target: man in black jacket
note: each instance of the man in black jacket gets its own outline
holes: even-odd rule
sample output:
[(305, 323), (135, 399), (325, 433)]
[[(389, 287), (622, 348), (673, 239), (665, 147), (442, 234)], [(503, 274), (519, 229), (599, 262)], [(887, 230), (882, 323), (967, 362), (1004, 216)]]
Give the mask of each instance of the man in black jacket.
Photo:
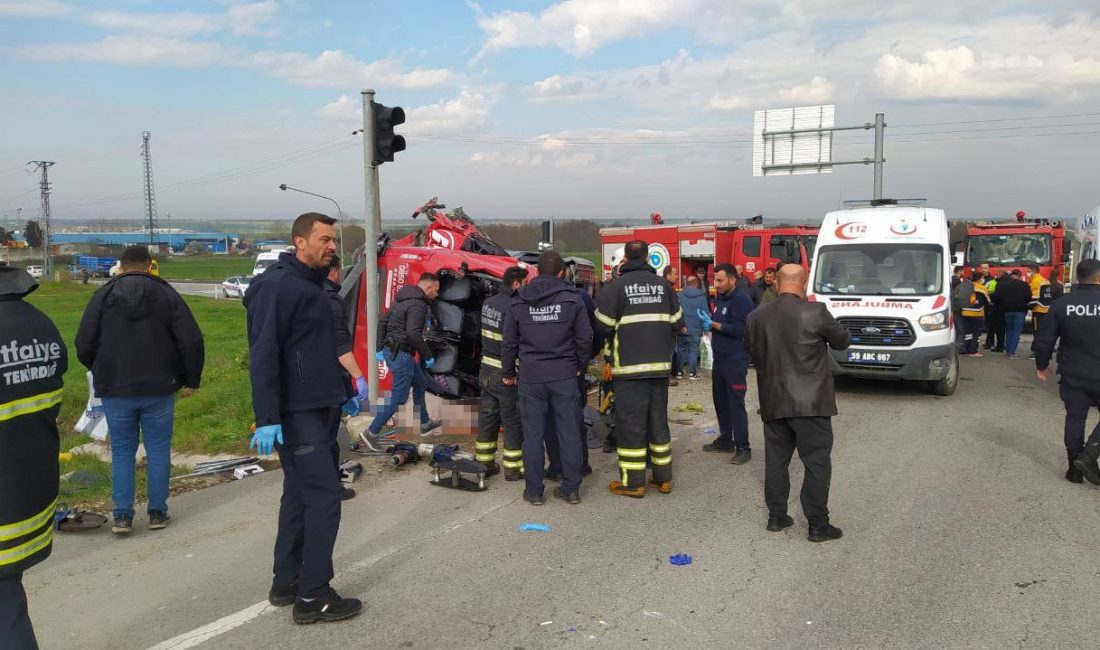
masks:
[(170, 521), (167, 505), (171, 448), (176, 392), (182, 388), (198, 388), (204, 362), (204, 345), (201, 331), (185, 302), (167, 282), (149, 273), (152, 260), (145, 245), (125, 248), (120, 258), (121, 274), (96, 291), (85, 309), (75, 340), (78, 359), (92, 372), (95, 391), (101, 399), (111, 438), (112, 466), (113, 530), (117, 535), (131, 532), (134, 518), (135, 458), (140, 437), (146, 452), (149, 529), (165, 529)]
[(749, 314), (745, 343), (757, 370), (760, 411), (765, 430), (765, 500), (769, 510), (768, 531), (778, 532), (794, 524), (787, 512), (790, 483), (788, 469), (793, 453), (797, 450), (805, 468), (801, 505), (809, 523), (808, 540), (818, 542), (839, 539), (843, 532), (829, 522), (828, 500), (831, 478), (831, 451), (834, 440), (830, 417), (837, 414), (833, 379), (829, 364), (829, 349), (844, 350), (850, 345), (850, 336), (820, 302), (811, 303), (804, 300), (808, 274), (800, 265), (783, 265), (778, 274), (778, 298)]
[(269, 601), (274, 606), (294, 605), (293, 618), (296, 623), (339, 620), (357, 615), (363, 607), (358, 599), (341, 597), (328, 585), (334, 575), (332, 553), (339, 527), (343, 487), (334, 468), (339, 458), (337, 435), (342, 405), (351, 394), (349, 384), (343, 379), (337, 353), (336, 332), (323, 282), (337, 247), (335, 219), (319, 213), (305, 213), (296, 219), (291, 231), (296, 253), (283, 253), (276, 262), (252, 282), (245, 295), (250, 358), (250, 375), (256, 430), (250, 445), (265, 455), (277, 450), (284, 475)]
[(23, 300), (39, 286), (24, 269), (7, 266), (0, 260), (0, 534), (0, 647), (30, 650), (38, 648), (28, 610), (28, 602), (22, 583), (23, 573), (50, 555), (58, 493), (59, 471), (58, 461), (59, 437), (57, 422), (68, 359), (65, 343), (50, 318)]
[(558, 440), (563, 474), (562, 484), (554, 490), (554, 495), (572, 504), (580, 503), (580, 492), (583, 436), (578, 430), (580, 401), (578, 380), (584, 373), (591, 356), (592, 330), (582, 299), (571, 286), (561, 281), (565, 266), (563, 258), (556, 251), (546, 251), (539, 256), (538, 276), (513, 295), (504, 318), (502, 350), (502, 381), (508, 385), (518, 385), (519, 408), (524, 432), (523, 452), (526, 487), (523, 498), (533, 505), (544, 504), (543, 487), (545, 451), (544, 446), (548, 418), (553, 418), (553, 427)]
[[(431, 419), (426, 406), (427, 379), (420, 365), (429, 370), (434, 366), (435, 362), (432, 352), (424, 339), (424, 331), (430, 315), (430, 304), (439, 295), (439, 278), (434, 273), (426, 272), (420, 276), (417, 286), (404, 286), (396, 293), (395, 302), (385, 320), (386, 330), (381, 338), (381, 355), (393, 375), (390, 396), (379, 409), (368, 430), (372, 436), (380, 436), (385, 425), (400, 409), (408, 399), (411, 389), (414, 406), (418, 410), (421, 426), (421, 435), (441, 426), (441, 421)], [(413, 353), (419, 354), (419, 362), (414, 358)]]
[(1021, 333), (1022, 333), (1031, 296), (1031, 289), (1023, 280), (1019, 270), (1015, 270), (1006, 278), (998, 279), (996, 286), (991, 298), (998, 306), (1003, 315), (1005, 329), (1004, 340), (1004, 350), (1007, 358), (1016, 358)]
[(1097, 463), (1100, 453), (1100, 423), (1095, 427), (1086, 445), (1084, 433), (1089, 407), (1100, 407), (1100, 340), (1096, 337), (1100, 329), (1100, 260), (1086, 259), (1077, 265), (1076, 273), (1078, 284), (1073, 291), (1054, 300), (1032, 347), (1035, 358), (1038, 378), (1045, 382), (1050, 374), (1049, 364), (1058, 344), (1058, 356), (1059, 392), (1065, 407), (1064, 441), (1070, 465), (1065, 476), (1070, 482), (1082, 483), (1082, 474), (1092, 483), (1100, 485), (1100, 468)]

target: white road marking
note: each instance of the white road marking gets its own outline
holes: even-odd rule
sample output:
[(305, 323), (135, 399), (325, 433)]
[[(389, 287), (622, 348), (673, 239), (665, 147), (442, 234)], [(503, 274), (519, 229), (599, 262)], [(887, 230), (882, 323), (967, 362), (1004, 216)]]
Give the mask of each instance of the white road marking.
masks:
[[(278, 609), (265, 600), (203, 626), (176, 636), (151, 647), (149, 650), (184, 650), (189, 649), (243, 625), (255, 619), (269, 611)], [(431, 533), (405, 544), (387, 549), (356, 562), (347, 567), (343, 573), (353, 573), (366, 569), (379, 562), (402, 552), (425, 541), (437, 538), (453, 531), (465, 525), (479, 520), (499, 509), (517, 502), (518, 498), (495, 505), (472, 517), (443, 526)], [(334, 579), (341, 577), (337, 575)]]

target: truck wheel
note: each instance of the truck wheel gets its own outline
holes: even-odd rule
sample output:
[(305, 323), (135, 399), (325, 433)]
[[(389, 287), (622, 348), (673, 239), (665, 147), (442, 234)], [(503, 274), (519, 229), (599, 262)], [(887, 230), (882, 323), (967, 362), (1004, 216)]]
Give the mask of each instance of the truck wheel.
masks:
[(943, 379), (930, 381), (928, 382), (930, 392), (935, 395), (942, 396), (949, 396), (953, 394), (957, 387), (959, 376), (959, 366), (958, 353), (954, 352), (951, 358), (947, 374)]

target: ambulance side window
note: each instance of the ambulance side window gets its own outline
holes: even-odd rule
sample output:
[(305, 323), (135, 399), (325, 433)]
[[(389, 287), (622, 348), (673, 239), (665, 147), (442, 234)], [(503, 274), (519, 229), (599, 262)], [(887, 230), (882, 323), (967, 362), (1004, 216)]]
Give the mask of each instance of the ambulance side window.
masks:
[(761, 236), (749, 236), (742, 239), (742, 253), (747, 257), (760, 257), (761, 241)]

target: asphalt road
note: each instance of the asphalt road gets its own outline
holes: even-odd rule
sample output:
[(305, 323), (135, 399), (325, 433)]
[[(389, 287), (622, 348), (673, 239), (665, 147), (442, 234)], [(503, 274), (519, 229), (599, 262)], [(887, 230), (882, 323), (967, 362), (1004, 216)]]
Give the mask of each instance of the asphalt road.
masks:
[[(675, 415), (674, 434), (675, 490), (634, 500), (609, 495), (605, 486), (615, 473), (613, 456), (594, 452), (596, 473), (585, 482), (579, 507), (556, 500), (536, 509), (520, 499), (520, 486), (494, 479), (485, 493), (457, 492), (430, 486), (426, 467), (374, 467), (346, 507), (336, 554), (336, 590), (365, 599), (366, 613), (350, 622), (294, 626), (289, 611), (265, 605), (281, 475), (274, 472), (173, 499), (173, 526), (166, 531), (148, 532), (142, 516), (131, 539), (115, 539), (105, 530), (80, 536), (59, 534), (53, 557), (26, 575), (31, 611), (44, 648), (691, 648), (768, 647), (923, 648), (1090, 647), (1095, 640), (1095, 544), (1100, 535), (1100, 489), (1065, 483), (1061, 432), (1062, 410), (1053, 385), (1039, 385), (1030, 362), (989, 357), (963, 360), (961, 387), (952, 398), (934, 398), (913, 385), (841, 382), (831, 506), (844, 539), (823, 544), (809, 544), (797, 499), (802, 468), (794, 462), (791, 512), (798, 523), (783, 533), (766, 533), (762, 494), (763, 450), (760, 421), (751, 419), (754, 459), (743, 468), (730, 465), (726, 456), (700, 452), (714, 415)], [(699, 381), (673, 389), (672, 406), (689, 400), (709, 402), (709, 382)], [(517, 531), (523, 521), (551, 524), (550, 533)], [(668, 557), (679, 552), (694, 557), (690, 566), (671, 566)]]
[(215, 291), (217, 291), (217, 297), (225, 298), (225, 294), (220, 282), (189, 282), (172, 280), (170, 283), (180, 294), (189, 295), (211, 297), (216, 297)]

